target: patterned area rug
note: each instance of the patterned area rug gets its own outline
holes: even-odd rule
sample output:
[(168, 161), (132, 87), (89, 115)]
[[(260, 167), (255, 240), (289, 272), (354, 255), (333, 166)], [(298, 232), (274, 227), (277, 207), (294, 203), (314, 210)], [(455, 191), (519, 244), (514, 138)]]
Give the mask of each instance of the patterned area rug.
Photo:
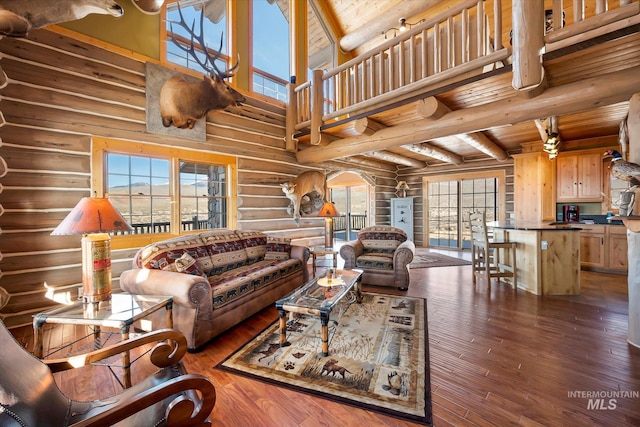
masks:
[(453, 266), (458, 266), (471, 265), (471, 262), (466, 260), (456, 258), (434, 252), (423, 253), (417, 252), (414, 256), (413, 261), (409, 264), (409, 268), (413, 269), (422, 268)]
[(362, 304), (353, 303), (334, 308), (329, 325), (329, 356), (321, 357), (320, 322), (314, 316), (300, 316), (288, 324), (287, 339), (292, 345), (281, 349), (279, 345), (279, 330), (277, 321), (220, 364), (216, 368), (369, 410), (428, 425), (432, 424), (426, 307), (425, 299), (364, 293)]

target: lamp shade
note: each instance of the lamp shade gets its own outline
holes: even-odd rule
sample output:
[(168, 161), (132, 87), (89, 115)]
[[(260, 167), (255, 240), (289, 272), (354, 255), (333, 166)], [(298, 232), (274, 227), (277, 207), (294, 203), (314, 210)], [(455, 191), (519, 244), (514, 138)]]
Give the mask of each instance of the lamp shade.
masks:
[(82, 199), (50, 235), (73, 235), (97, 233), (106, 233), (116, 231), (130, 231), (132, 230), (126, 221), (109, 200), (108, 198), (86, 197)]
[(340, 214), (335, 205), (333, 202), (325, 202), (318, 214), (319, 217), (336, 217), (340, 216)]

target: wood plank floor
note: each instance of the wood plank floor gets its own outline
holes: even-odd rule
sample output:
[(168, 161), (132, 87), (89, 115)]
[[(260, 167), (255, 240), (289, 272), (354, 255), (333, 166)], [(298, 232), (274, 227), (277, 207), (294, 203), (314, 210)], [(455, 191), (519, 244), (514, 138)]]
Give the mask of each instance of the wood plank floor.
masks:
[[(412, 269), (411, 286), (407, 295), (427, 298), (428, 324), (434, 426), (591, 426), (640, 425), (640, 349), (627, 344), (627, 277), (582, 271), (582, 295), (539, 297), (494, 281), (489, 288), (484, 282), (472, 285), (471, 266)], [(217, 402), (211, 417), (215, 426), (283, 427), (288, 426), (409, 426), (417, 425), (215, 370), (214, 366), (277, 318), (276, 310), (270, 307), (214, 340), (202, 352), (187, 355), (184, 360), (188, 371), (207, 375), (216, 386)], [(76, 398), (91, 399), (95, 397), (92, 390), (97, 389), (102, 393), (117, 392), (117, 384), (107, 376), (95, 373), (81, 379), (59, 376), (58, 381), (63, 390)], [(636, 394), (631, 398), (604, 398), (604, 405), (594, 408), (595, 401), (576, 393), (599, 393), (614, 391)], [(134, 381), (144, 374), (144, 369), (133, 366)], [(365, 291), (393, 293), (389, 289), (365, 287)]]

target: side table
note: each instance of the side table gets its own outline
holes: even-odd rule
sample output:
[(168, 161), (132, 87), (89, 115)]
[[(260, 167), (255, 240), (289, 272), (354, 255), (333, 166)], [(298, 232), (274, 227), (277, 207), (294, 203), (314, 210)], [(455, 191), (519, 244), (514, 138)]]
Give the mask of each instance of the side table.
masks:
[[(95, 339), (100, 338), (101, 327), (106, 327), (119, 329), (122, 341), (128, 339), (131, 325), (137, 321), (163, 308), (166, 308), (166, 327), (173, 328), (173, 317), (172, 313), (173, 297), (165, 296), (138, 295), (126, 293), (114, 293), (110, 300), (102, 301), (98, 303), (90, 303), (78, 302), (49, 310), (35, 315), (33, 320), (34, 336), (34, 357), (43, 358), (43, 333), (42, 329), (45, 323), (94, 326), (93, 334)], [(122, 354), (123, 376), (123, 388), (131, 387), (130, 358), (130, 353), (127, 351)]]
[(337, 257), (338, 251), (330, 247), (311, 247), (310, 251), (312, 258), (312, 262), (313, 274), (314, 278), (316, 274), (317, 258), (318, 256), (322, 256), (324, 258), (328, 255), (332, 255), (333, 259), (333, 263), (331, 266), (332, 268), (337, 269)]

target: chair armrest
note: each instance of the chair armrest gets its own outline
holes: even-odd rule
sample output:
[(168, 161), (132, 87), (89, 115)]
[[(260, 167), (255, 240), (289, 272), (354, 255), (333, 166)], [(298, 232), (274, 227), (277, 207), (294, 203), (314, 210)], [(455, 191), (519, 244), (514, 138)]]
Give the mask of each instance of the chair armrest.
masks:
[(157, 342), (156, 346), (152, 349), (149, 356), (152, 363), (156, 366), (162, 368), (174, 365), (179, 362), (187, 350), (187, 344), (185, 336), (178, 331), (171, 329), (160, 329), (104, 347), (98, 350), (82, 354), (60, 359), (48, 359), (42, 360), (50, 369), (54, 373), (81, 367), (136, 348), (150, 343)]
[(364, 248), (360, 240), (354, 240), (344, 243), (340, 249), (340, 256), (344, 259), (345, 263), (344, 268), (347, 269), (352, 269), (356, 267), (356, 259), (364, 252)]
[(201, 397), (195, 402), (183, 394), (178, 395), (168, 404), (165, 414), (167, 425), (211, 425), (205, 421), (215, 407), (216, 393), (213, 384), (205, 376), (185, 373), (155, 386), (131, 395), (118, 401), (112, 406), (100, 413), (93, 415), (89, 418), (73, 424), (69, 427), (109, 426), (136, 414), (142, 410), (173, 396), (179, 393), (198, 392)]
[(310, 252), (309, 248), (305, 246), (295, 245), (291, 245), (290, 256), (293, 259), (298, 259), (301, 261), (303, 268), (303, 279), (305, 283), (309, 280), (309, 274), (308, 270), (306, 266), (310, 257)]
[(415, 252), (415, 242), (407, 240), (397, 247), (394, 253), (394, 258), (393, 262), (394, 266), (405, 266), (412, 262)]
[(125, 291), (136, 294), (149, 295), (166, 295), (173, 296), (174, 304), (185, 306), (191, 308), (196, 308), (196, 302), (212, 301), (211, 286), (206, 278), (199, 276), (182, 273), (151, 269), (131, 269), (123, 272), (120, 276), (120, 288)]

